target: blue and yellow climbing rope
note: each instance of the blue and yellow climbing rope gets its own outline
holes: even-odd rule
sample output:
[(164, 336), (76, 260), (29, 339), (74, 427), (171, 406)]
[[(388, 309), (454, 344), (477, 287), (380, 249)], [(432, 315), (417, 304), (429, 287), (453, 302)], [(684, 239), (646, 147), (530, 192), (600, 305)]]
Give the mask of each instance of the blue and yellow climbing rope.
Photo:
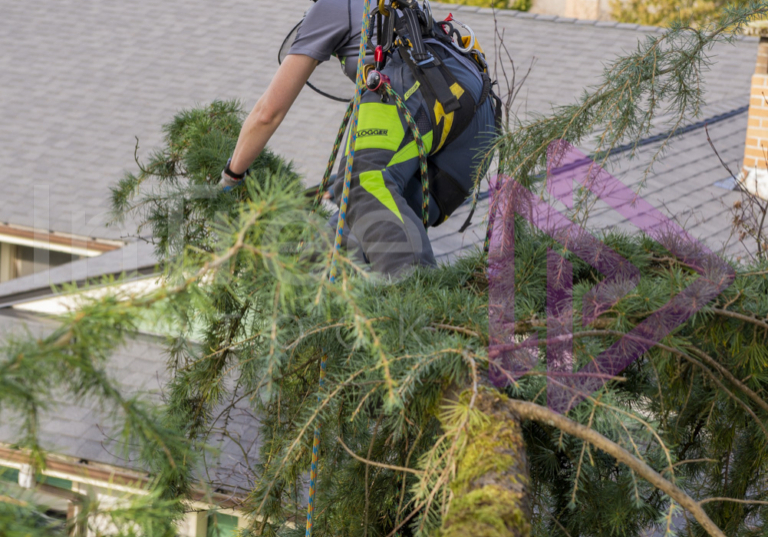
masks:
[[(330, 282), (335, 282), (338, 272), (337, 258), (340, 252), (346, 221), (346, 214), (349, 200), (360, 105), (363, 92), (366, 87), (364, 77), (364, 64), (370, 24), (370, 0), (365, 0), (360, 46), (357, 67), (355, 98), (350, 103), (343, 119), (324, 175), (315, 199), (315, 207), (319, 204), (330, 180), (332, 169), (343, 141), (346, 128), (351, 118), (349, 152), (346, 164), (345, 175), (330, 275)], [(415, 121), (403, 100), (386, 81), (383, 86), (383, 91), (394, 100), (396, 105), (404, 117), (411, 131), (417, 146), (420, 162), (423, 195), (422, 216), (425, 227), (428, 225), (429, 211), (428, 157), (424, 142)], [(305, 537), (312, 535), (320, 441), (320, 427), (319, 422), (314, 432), (310, 478), (310, 486)], [(321, 361), (321, 369), (319, 385), (318, 402), (322, 400), (322, 391), (325, 381), (327, 358), (325, 354)]]
[[(340, 207), (340, 211), (331, 266), (330, 281), (335, 282), (338, 271), (338, 263), (337, 258), (341, 248), (343, 234), (346, 221), (346, 214), (350, 187), (360, 105), (363, 91), (365, 87), (364, 74), (364, 65), (370, 22), (370, 0), (365, 0), (364, 5), (361, 38), (358, 56), (355, 97), (345, 117), (344, 124), (348, 120), (348, 116), (351, 112), (352, 122), (350, 146), (345, 175), (345, 180)], [(313, 519), (316, 491), (316, 485), (320, 438), (320, 427), (319, 422), (314, 431), (313, 449), (310, 478), (310, 489), (307, 514), (306, 537), (312, 537)], [(327, 358), (324, 354), (321, 361), (320, 390), (317, 397), (320, 401), (325, 377)], [(334, 153), (338, 153), (338, 147), (341, 143), (338, 138), (334, 148)], [(327, 170), (323, 180), (326, 184), (330, 175)], [(322, 188), (318, 195), (322, 195)]]
[(365, 88), (364, 69), (367, 42), (370, 25), (370, 0), (365, 0), (360, 45), (357, 65), (356, 86), (352, 115), (351, 137), (346, 166), (344, 186), (339, 211), (339, 215), (330, 278), (331, 282), (335, 282), (338, 271), (338, 254), (341, 248), (343, 235), (346, 224), (346, 216), (355, 150), (360, 106), (363, 92)]
[[(319, 457), (320, 435), (320, 430), (319, 425), (315, 428), (313, 444), (309, 494), (309, 498), (307, 516), (306, 537), (311, 537), (312, 530), (315, 494), (316, 492), (317, 466)], [(321, 393), (324, 385), (326, 369), (326, 356), (324, 355), (321, 361), (321, 369), (319, 385)], [(322, 400), (319, 392), (318, 397), (318, 401)]]

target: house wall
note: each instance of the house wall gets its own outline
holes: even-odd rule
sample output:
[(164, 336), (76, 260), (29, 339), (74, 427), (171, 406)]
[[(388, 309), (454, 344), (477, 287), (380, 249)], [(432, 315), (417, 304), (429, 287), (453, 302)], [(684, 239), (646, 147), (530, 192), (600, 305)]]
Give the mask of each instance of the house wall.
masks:
[(16, 246), (8, 243), (0, 243), (0, 283), (8, 281), (16, 277), (15, 258), (16, 260), (15, 250)]
[(2, 241), (0, 236), (0, 283), (37, 273), (76, 261), (83, 256), (60, 247), (56, 249), (41, 248), (24, 244), (24, 239), (15, 243)]
[[(109, 475), (109, 480), (80, 473), (68, 473), (48, 467), (42, 474), (36, 475), (32, 467), (25, 462), (20, 462), (18, 453), (12, 460), (0, 454), (0, 481), (17, 485), (20, 491), (31, 493), (36, 503), (46, 508), (48, 515), (63, 520), (74, 520), (78, 515), (83, 496), (98, 501), (101, 509), (106, 510), (128, 506), (132, 498), (147, 493), (139, 483), (128, 485), (110, 481), (115, 475)], [(235, 537), (238, 529), (246, 528), (252, 519), (236, 508), (219, 506), (207, 502), (190, 500), (187, 505), (188, 511), (177, 525), (179, 537)], [(96, 537), (100, 535), (115, 535), (119, 532), (109, 516), (103, 514), (90, 517), (88, 527), (80, 527), (73, 533), (79, 537)]]

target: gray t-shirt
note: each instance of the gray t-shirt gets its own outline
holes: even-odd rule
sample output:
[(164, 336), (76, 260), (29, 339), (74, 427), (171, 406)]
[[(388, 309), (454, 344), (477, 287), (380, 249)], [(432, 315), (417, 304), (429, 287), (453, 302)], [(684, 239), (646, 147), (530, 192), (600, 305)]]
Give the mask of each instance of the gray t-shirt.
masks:
[[(319, 0), (308, 10), (288, 54), (306, 55), (322, 62), (328, 61), (333, 54), (337, 56), (347, 77), (354, 82), (356, 78), (356, 70), (359, 51), (364, 4), (363, 0)], [(471, 61), (455, 50), (430, 37), (424, 42), (445, 48), (463, 65), (481, 79), (479, 72)], [(368, 50), (365, 63), (373, 63), (373, 56)]]
[(339, 59), (345, 72), (350, 79), (354, 81), (356, 74), (356, 64), (359, 51), (364, 4), (362, 0), (318, 0), (308, 11), (299, 29), (294, 42), (289, 50), (289, 54), (304, 55), (311, 57), (321, 62), (328, 61), (332, 55), (336, 55)]

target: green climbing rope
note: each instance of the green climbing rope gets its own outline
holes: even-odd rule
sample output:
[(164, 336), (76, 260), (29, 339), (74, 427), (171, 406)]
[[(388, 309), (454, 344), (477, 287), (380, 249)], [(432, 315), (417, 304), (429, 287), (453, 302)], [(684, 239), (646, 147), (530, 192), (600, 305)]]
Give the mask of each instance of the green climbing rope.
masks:
[(403, 100), (391, 86), (391, 85), (385, 82), (384, 87), (385, 92), (394, 100), (398, 108), (405, 118), (416, 143), (420, 160), (420, 170), (422, 182), (422, 195), (423, 199), (422, 208), (422, 218), (424, 226), (427, 227), (429, 222), (429, 189), (428, 166), (428, 156), (423, 139), (419, 132), (418, 128), (415, 121)]
[(339, 150), (344, 139), (344, 135), (351, 116), (353, 112), (354, 100), (351, 100), (346, 111), (340, 127), (323, 177), (314, 201), (313, 208), (313, 212), (318, 207), (328, 187), (333, 168), (338, 155)]

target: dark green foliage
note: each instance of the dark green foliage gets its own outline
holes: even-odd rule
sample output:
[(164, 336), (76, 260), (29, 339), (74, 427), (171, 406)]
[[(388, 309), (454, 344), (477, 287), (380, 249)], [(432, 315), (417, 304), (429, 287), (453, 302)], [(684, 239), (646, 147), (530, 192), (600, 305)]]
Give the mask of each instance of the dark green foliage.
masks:
[[(398, 527), (401, 535), (438, 535), (452, 496), (451, 483), (473, 426), (481, 420), (466, 394), (481, 388), (488, 369), (488, 287), (485, 255), (477, 251), (449, 266), (417, 271), (398, 281), (387, 281), (367, 273), (342, 256), (338, 284), (328, 284), (330, 240), (324, 221), (313, 214), (296, 175), (279, 159), (266, 151), (240, 189), (226, 194), (213, 188), (235, 142), (241, 113), (233, 103), (215, 103), (207, 108), (184, 112), (166, 128), (166, 145), (113, 191), (118, 214), (136, 210), (153, 231), (165, 268), (166, 286), (142, 298), (100, 300), (63, 319), (62, 328), (44, 341), (13, 341), (3, 348), (7, 359), (0, 363), (0, 403), (25, 415), (21, 438), (35, 448), (34, 409), (47, 401), (49, 385), (62, 385), (76, 394), (93, 393), (119, 406), (128, 417), (124, 426), (158, 476), (158, 495), (184, 496), (194, 479), (190, 464), (168, 465), (185, 451), (178, 430), (201, 453), (214, 417), (237, 400), (258, 414), (261, 451), (255, 469), (259, 477), (246, 502), (255, 518), (252, 535), (302, 535), (313, 428), (322, 423), (315, 537), (390, 536)], [(768, 354), (768, 265), (739, 266), (735, 284), (569, 415), (623, 446), (699, 500), (722, 497), (766, 501)], [(578, 142), (599, 129), (605, 134), (597, 148), (605, 153), (621, 141), (646, 135), (657, 112), (671, 109), (679, 122), (695, 115), (703, 95), (695, 84), (709, 46), (722, 37), (677, 28), (665, 37), (650, 40), (606, 71), (606, 83), (574, 105), (508, 133), (500, 142), (503, 170), (536, 188), (550, 141), (563, 138)], [(524, 424), (531, 479), (534, 536), (638, 537), (654, 526), (664, 529), (677, 508), (668, 499), (607, 455), (549, 426)], [(577, 366), (582, 367), (698, 277), (647, 237), (610, 234), (601, 239), (640, 269), (642, 282), (592, 325), (596, 333), (584, 338), (577, 314), (574, 347)], [(176, 328), (169, 358), (172, 375), (162, 418), (121, 397), (98, 372), (107, 353), (133, 332), (143, 310), (162, 307)], [(516, 227), (516, 321), (545, 339), (546, 251), (554, 242), (520, 223)], [(716, 501), (705, 504), (710, 515), (729, 537), (765, 536), (767, 506)], [(510, 396), (546, 404), (545, 360), (506, 391)], [(580, 312), (582, 296), (602, 278), (582, 262), (567, 253), (574, 266), (576, 312)], [(745, 10), (728, 14), (731, 26), (752, 16)], [(319, 390), (320, 361), (327, 357), (325, 389)], [(52, 372), (51, 361), (65, 364), (66, 379)], [(699, 537), (703, 532), (690, 521), (682, 533)]]
[(0, 483), (0, 527), (3, 537), (27, 537), (33, 535), (37, 537), (59, 537), (64, 534), (65, 525), (62, 521), (46, 516), (34, 505), (28, 502), (14, 498), (14, 501), (8, 501), (9, 492), (14, 496), (18, 496), (18, 490), (5, 490), (7, 487)]
[[(116, 217), (121, 218), (126, 212), (136, 212), (149, 229), (160, 254), (165, 257), (172, 252), (179, 253), (189, 246), (210, 251), (208, 227), (216, 215), (233, 216), (237, 206), (231, 203), (233, 198), (242, 199), (249, 194), (244, 188), (223, 197), (216, 187), (225, 164), (234, 149), (244, 116), (240, 103), (233, 101), (215, 101), (207, 107), (182, 111), (172, 121), (163, 127), (165, 134), (165, 148), (154, 151), (146, 163), (139, 165), (139, 174), (128, 173), (112, 190), (112, 203)], [(288, 184), (299, 178), (292, 171), (292, 166), (266, 149), (250, 168), (258, 171), (261, 178), (278, 172)], [(141, 188), (152, 193), (151, 199), (144, 198), (137, 207), (132, 203)]]

